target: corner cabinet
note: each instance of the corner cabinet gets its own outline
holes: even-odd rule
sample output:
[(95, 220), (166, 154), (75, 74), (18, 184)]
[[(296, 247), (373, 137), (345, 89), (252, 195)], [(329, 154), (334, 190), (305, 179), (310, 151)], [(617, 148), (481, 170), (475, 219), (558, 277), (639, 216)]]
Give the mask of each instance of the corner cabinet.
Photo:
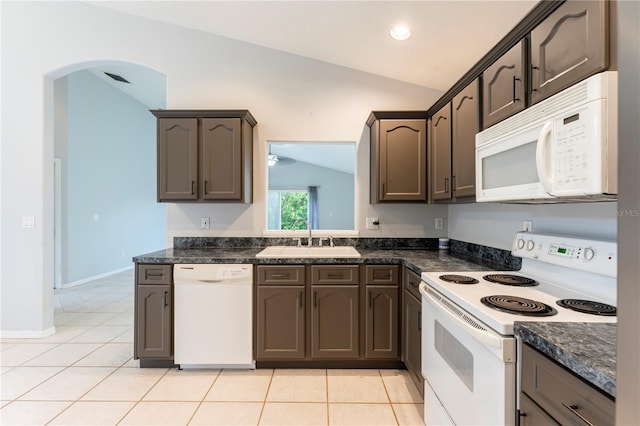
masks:
[(140, 359), (140, 366), (173, 366), (173, 292), (172, 265), (136, 264), (134, 331), (134, 359)]
[(607, 69), (609, 65), (609, 1), (566, 1), (535, 28), (531, 33), (531, 102), (536, 103), (596, 73)]
[(373, 111), (366, 122), (370, 129), (370, 203), (393, 202), (426, 202), (428, 193), (427, 188), (427, 116), (426, 111)]
[(248, 203), (252, 201), (253, 128), (257, 122), (247, 110), (151, 110), (157, 119), (158, 163), (158, 202), (231, 202)]
[(441, 201), (473, 201), (475, 196), (475, 135), (479, 132), (480, 122), (479, 81), (477, 80), (466, 87), (441, 109), (432, 116), (430, 120), (431, 125), (430, 136), (431, 162), (429, 166), (431, 177), (431, 199), (436, 202)]

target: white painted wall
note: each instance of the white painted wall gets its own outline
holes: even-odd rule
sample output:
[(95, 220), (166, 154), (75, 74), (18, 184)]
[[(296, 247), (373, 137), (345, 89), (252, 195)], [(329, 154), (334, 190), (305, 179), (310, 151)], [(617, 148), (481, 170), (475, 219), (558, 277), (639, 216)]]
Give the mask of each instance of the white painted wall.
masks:
[[(2, 78), (1, 219), (2, 335), (44, 335), (53, 332), (53, 199), (52, 195), (53, 125), (53, 80), (72, 72), (113, 59), (143, 65), (167, 75), (167, 108), (249, 109), (258, 120), (254, 152), (254, 188), (265, 188), (266, 166), (261, 160), (266, 156), (266, 140), (358, 140), (357, 201), (359, 216), (357, 226), (364, 230), (364, 216), (378, 215), (381, 220), (381, 230), (364, 232), (360, 235), (437, 236), (428, 224), (436, 216), (446, 216), (447, 206), (406, 205), (401, 208), (368, 205), (368, 130), (364, 123), (371, 109), (427, 109), (440, 94), (436, 91), (208, 34), (117, 13), (83, 2), (2, 2), (1, 31)], [(167, 205), (167, 244), (174, 235), (202, 234), (199, 230), (200, 217), (205, 213), (212, 218), (212, 231), (219, 235), (257, 236), (263, 234), (265, 199), (263, 191), (256, 190), (253, 205)], [(22, 216), (35, 216), (35, 229), (22, 229)]]
[(533, 220), (533, 231), (540, 233), (573, 234), (615, 240), (617, 236), (617, 202), (604, 202), (602, 203), (584, 203), (541, 205), (526, 205), (482, 203), (459, 205), (453, 205), (449, 206), (448, 222), (449, 238), (510, 250), (515, 232), (523, 230), (523, 220)]
[(63, 286), (131, 266), (134, 255), (164, 248), (166, 221), (165, 206), (156, 202), (156, 121), (147, 107), (85, 70), (76, 72), (64, 77), (66, 93), (55, 92), (56, 97), (61, 97), (66, 103), (56, 101), (56, 107), (65, 110), (60, 120), (55, 122), (55, 134), (64, 133), (65, 137), (59, 141), (56, 137), (54, 155), (62, 159), (64, 201), (62, 211), (62, 282)]

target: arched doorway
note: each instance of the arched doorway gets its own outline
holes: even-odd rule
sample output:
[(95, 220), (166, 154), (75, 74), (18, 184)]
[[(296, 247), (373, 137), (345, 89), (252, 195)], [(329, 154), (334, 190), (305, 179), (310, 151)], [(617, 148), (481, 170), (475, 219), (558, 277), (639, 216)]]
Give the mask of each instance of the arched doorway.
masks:
[(133, 255), (162, 248), (165, 240), (166, 216), (164, 207), (155, 202), (155, 120), (147, 110), (166, 107), (166, 76), (158, 71), (134, 63), (115, 61), (94, 61), (69, 66), (48, 75), (45, 80), (45, 117), (45, 158), (45, 176), (52, 176), (51, 182), (45, 184), (45, 205), (50, 205), (51, 220), (44, 222), (51, 225), (51, 232), (45, 229), (45, 234), (53, 236), (52, 244), (46, 244), (46, 263), (51, 265), (53, 281), (56, 288), (70, 287), (129, 268)]

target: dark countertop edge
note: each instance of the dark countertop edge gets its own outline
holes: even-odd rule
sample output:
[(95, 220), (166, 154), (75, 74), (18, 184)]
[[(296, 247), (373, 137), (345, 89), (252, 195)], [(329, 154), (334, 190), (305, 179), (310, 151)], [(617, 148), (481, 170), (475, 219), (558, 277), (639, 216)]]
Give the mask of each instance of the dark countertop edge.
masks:
[[(597, 338), (597, 330), (606, 330), (612, 332), (615, 338), (616, 323), (599, 323), (515, 322), (514, 327), (514, 334), (535, 349), (570, 371), (586, 382), (590, 384), (615, 400), (616, 394), (615, 343), (606, 342), (600, 346), (590, 346), (591, 353), (587, 356), (583, 354), (578, 354), (570, 347), (574, 333), (561, 332), (561, 329), (574, 328), (584, 328), (583, 332), (593, 341)], [(610, 359), (606, 368), (597, 364), (605, 359)], [(560, 337), (564, 340), (561, 344), (555, 339)], [(543, 327), (554, 329), (544, 331)], [(579, 339), (574, 338), (573, 343)]]
[[(133, 263), (156, 264), (213, 263), (268, 265), (287, 264), (360, 264), (364, 263), (375, 264), (398, 264), (408, 268), (418, 274), (425, 272), (439, 271), (492, 270), (513, 271), (518, 269), (489, 260), (452, 252), (441, 252), (437, 250), (397, 249), (358, 249), (362, 256), (357, 258), (256, 258), (255, 255), (260, 252), (263, 248), (191, 249), (176, 249), (170, 248), (134, 257)], [(194, 255), (184, 255), (190, 252)]]

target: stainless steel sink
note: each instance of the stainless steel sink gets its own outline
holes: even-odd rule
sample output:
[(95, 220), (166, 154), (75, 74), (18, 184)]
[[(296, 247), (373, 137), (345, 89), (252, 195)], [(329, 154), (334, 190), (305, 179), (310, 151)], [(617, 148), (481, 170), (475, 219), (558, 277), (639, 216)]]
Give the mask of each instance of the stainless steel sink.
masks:
[(271, 246), (266, 248), (257, 254), (255, 258), (356, 258), (361, 256), (359, 252), (353, 247), (349, 246), (323, 247), (315, 247), (279, 246)]

